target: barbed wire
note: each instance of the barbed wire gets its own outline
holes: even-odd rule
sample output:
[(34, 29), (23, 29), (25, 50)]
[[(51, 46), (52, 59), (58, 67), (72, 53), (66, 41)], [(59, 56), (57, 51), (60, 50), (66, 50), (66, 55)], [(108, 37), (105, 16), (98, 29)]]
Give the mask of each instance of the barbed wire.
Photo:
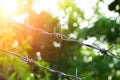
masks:
[(23, 61), (26, 63), (31, 64), (35, 66), (39, 66), (38, 67), (46, 70), (52, 73), (55, 73), (69, 78), (75, 78), (77, 80), (84, 80), (84, 78), (81, 78), (77, 76), (67, 74), (63, 72), (59, 71), (49, 68), (43, 66), (39, 64), (32, 59), (28, 58), (28, 56), (23, 56), (19, 54), (8, 50), (2, 49), (0, 47), (0, 52), (1, 52), (13, 55), (18, 57)]
[[(30, 29), (37, 31), (43, 34), (49, 35), (55, 37), (56, 37), (64, 41), (75, 43), (80, 44), (78, 45), (83, 45), (93, 49), (98, 50), (101, 54), (110, 56), (114, 58), (120, 59), (120, 57), (116, 55), (114, 55), (110, 50), (116, 45), (112, 45), (109, 49), (101, 48), (97, 45), (92, 45), (84, 43), (83, 42), (78, 40), (72, 39), (61, 33), (58, 33), (55, 31), (52, 33), (46, 31), (32, 26), (23, 24), (21, 23), (19, 23), (11, 19), (9, 19), (12, 23), (19, 24), (17, 25), (23, 26)], [(8, 50), (2, 49), (0, 47), (0, 51), (6, 53), (11, 54), (18, 57), (25, 62), (29, 64), (34, 64), (34, 65), (46, 70), (53, 73), (59, 74), (63, 76), (71, 78), (75, 78), (75, 80), (82, 80), (85, 78), (81, 78), (77, 76), (77, 69), (76, 71), (76, 75), (74, 76), (75, 75), (70, 75), (62, 72), (60, 71), (55, 70), (50, 68), (45, 67), (37, 63), (32, 59), (28, 58), (27, 56), (23, 56), (19, 54)]]
[(77, 44), (86, 46), (93, 49), (98, 50), (101, 54), (110, 56), (114, 58), (120, 59), (120, 57), (114, 54), (110, 51), (115, 45), (114, 43), (109, 49), (101, 48), (97, 45), (92, 45), (84, 43), (83, 42), (78, 40), (72, 39), (61, 33), (57, 33), (54, 29), (54, 32), (52, 33), (46, 31), (39, 28), (34, 27), (29, 25), (24, 25), (26, 24), (19, 23), (11, 19), (9, 19), (10, 21), (21, 26), (23, 26), (30, 29), (40, 32), (40, 33), (52, 36), (56, 37), (64, 41), (77, 43)]

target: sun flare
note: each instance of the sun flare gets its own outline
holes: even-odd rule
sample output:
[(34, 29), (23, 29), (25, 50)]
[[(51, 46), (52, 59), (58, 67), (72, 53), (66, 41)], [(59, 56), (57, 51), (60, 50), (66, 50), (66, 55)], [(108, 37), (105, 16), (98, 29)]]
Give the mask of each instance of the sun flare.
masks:
[(18, 3), (17, 0), (0, 0), (0, 9), (2, 9), (2, 11), (0, 13), (4, 13), (5, 15), (9, 15), (15, 13), (13, 12), (17, 11), (18, 7)]
[[(13, 19), (18, 22), (24, 22), (24, 19), (28, 17), (29, 14), (26, 15), (26, 14), (28, 10), (27, 10), (23, 13), (19, 14), (15, 14), (18, 12), (22, 12), (22, 9), (19, 9), (20, 5), (22, 7), (24, 7), (25, 4), (27, 7), (27, 3), (26, 0), (23, 0), (23, 2), (19, 2), (19, 0), (0, 0), (0, 16), (5, 17), (5, 18), (8, 17)], [(55, 13), (57, 9), (57, 1), (55, 0), (50, 1), (48, 0), (33, 0), (31, 8), (33, 10), (38, 14), (39, 14), (43, 11), (50, 11), (51, 13)], [(29, 1), (28, 2), (29, 4)]]
[(57, 9), (57, 4), (58, 0), (36, 0), (33, 2), (32, 9), (36, 11), (37, 14), (38, 12), (38, 14), (42, 12), (44, 10), (45, 11), (49, 11), (50, 9), (50, 12), (55, 13), (55, 12)]

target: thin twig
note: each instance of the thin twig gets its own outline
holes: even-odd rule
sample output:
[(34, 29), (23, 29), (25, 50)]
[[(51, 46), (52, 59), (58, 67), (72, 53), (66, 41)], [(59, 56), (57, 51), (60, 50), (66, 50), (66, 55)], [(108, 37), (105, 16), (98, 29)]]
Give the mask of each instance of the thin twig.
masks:
[(0, 52), (1, 52), (13, 55), (18, 57), (23, 61), (29, 64), (32, 64), (46, 70), (52, 73), (55, 73), (66, 77), (73, 78), (77, 78), (78, 80), (82, 80), (84, 79), (73, 75), (71, 75), (67, 74), (60, 71), (59, 71), (45, 67), (37, 63), (32, 59), (28, 58), (27, 56), (23, 56), (17, 53), (11, 51), (5, 50), (0, 48)]

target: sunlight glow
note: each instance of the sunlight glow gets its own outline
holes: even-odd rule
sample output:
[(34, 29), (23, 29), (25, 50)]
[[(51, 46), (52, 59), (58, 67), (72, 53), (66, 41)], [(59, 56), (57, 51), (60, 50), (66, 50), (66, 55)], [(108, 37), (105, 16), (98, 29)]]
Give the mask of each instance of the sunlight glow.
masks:
[(109, 11), (108, 7), (105, 3), (101, 2), (99, 2), (99, 6), (100, 10), (99, 8), (100, 13), (104, 14), (104, 16), (108, 18), (117, 17), (119, 16), (119, 14), (112, 11)]
[(35, 0), (33, 3), (32, 9), (36, 11), (36, 13), (40, 14), (42, 10), (43, 12), (43, 10), (46, 11), (50, 11), (50, 13), (53, 12), (51, 13), (55, 13), (57, 9), (57, 1), (59, 0)]
[(13, 20), (20, 23), (24, 23), (26, 18), (28, 17), (28, 13), (23, 13), (25, 14), (15, 15), (17, 16), (12, 16), (12, 20)]
[(17, 0), (0, 0), (0, 8), (2, 8), (3, 12), (8, 15), (13, 14), (16, 10), (17, 12), (18, 7), (18, 3)]
[(84, 59), (84, 62), (88, 63), (92, 61), (94, 59), (92, 57), (84, 56), (83, 61)]
[(88, 38), (88, 39), (83, 41), (83, 43), (92, 45), (96, 40), (96, 37), (92, 37)]
[[(97, 0), (76, 0), (75, 3), (77, 6), (78, 7), (82, 10), (85, 14), (84, 14), (86, 19), (87, 19), (91, 18), (94, 14), (94, 10), (93, 9), (97, 2)], [(88, 13), (89, 11), (89, 15)]]
[(41, 54), (41, 52), (36, 52), (37, 59), (40, 60), (42, 59)]
[(110, 74), (108, 77), (108, 80), (112, 80), (112, 76)]
[(69, 37), (75, 39), (77, 39), (77, 34), (78, 36), (77, 32), (72, 32), (74, 33), (69, 34)]
[(102, 1), (106, 4), (109, 4), (115, 0), (104, 0)]
[(61, 44), (59, 42), (53, 41), (53, 46), (56, 47), (61, 47)]
[(13, 47), (17, 47), (19, 44), (19, 42), (15, 40), (13, 44), (12, 45)]

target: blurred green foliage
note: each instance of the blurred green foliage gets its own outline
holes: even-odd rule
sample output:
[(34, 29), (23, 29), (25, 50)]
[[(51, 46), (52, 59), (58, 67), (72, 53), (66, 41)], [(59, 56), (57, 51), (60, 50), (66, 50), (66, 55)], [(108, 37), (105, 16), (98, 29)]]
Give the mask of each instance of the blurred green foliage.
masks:
[[(65, 72), (65, 73), (75, 75), (76, 71), (77, 68), (78, 70), (78, 76), (81, 77), (85, 77), (85, 80), (119, 80), (120, 78), (120, 63), (117, 59), (97, 53), (94, 49), (88, 48), (84, 46), (80, 45), (70, 42), (62, 41), (56, 37), (52, 37), (48, 35), (42, 34), (39, 32), (29, 29), (26, 28), (16, 24), (14, 24), (5, 19), (4, 17), (0, 16), (0, 48), (2, 48), (16, 52), (23, 55), (26, 55), (35, 60), (36, 60), (37, 63), (47, 67)], [(50, 32), (54, 32), (55, 27), (57, 32), (61, 32), (61, 28), (62, 29), (62, 33), (69, 37), (74, 39), (83, 41), (83, 42), (90, 39), (94, 39), (93, 43), (99, 45), (97, 46), (105, 44), (109, 47), (114, 43), (116, 44), (112, 51), (118, 55), (120, 55), (120, 30), (119, 15), (116, 17), (107, 17), (99, 11), (100, 9), (99, 5), (94, 5), (92, 9), (94, 10), (94, 14), (92, 17), (88, 18), (85, 17), (86, 14), (84, 10), (76, 4), (75, 0), (61, 0), (58, 5), (60, 12), (64, 14), (61, 18), (59, 14), (59, 16), (55, 17), (50, 13), (46, 11), (44, 11), (39, 14), (35, 13), (35, 11), (31, 9), (32, 1), (33, 0), (29, 0), (31, 1), (28, 1), (28, 5), (22, 6), (21, 9), (25, 8), (27, 10), (21, 10), (23, 11), (16, 14), (21, 14), (27, 12), (28, 12), (29, 16), (30, 17), (26, 19), (25, 23), (27, 22), (28, 24), (44, 30)], [(0, 54), (0, 80), (71, 80), (59, 75), (55, 75), (57, 74), (47, 72), (47, 71), (37, 67), (33, 65), (29, 65), (25, 64), (18, 59), (17, 57), (9, 55), (4, 54)], [(97, 0), (96, 0), (96, 4), (98, 4), (105, 1)], [(60, 44), (60, 47), (55, 47), (55, 44)], [(92, 43), (92, 42), (89, 41), (89, 43)], [(85, 25), (82, 24), (84, 23)]]

